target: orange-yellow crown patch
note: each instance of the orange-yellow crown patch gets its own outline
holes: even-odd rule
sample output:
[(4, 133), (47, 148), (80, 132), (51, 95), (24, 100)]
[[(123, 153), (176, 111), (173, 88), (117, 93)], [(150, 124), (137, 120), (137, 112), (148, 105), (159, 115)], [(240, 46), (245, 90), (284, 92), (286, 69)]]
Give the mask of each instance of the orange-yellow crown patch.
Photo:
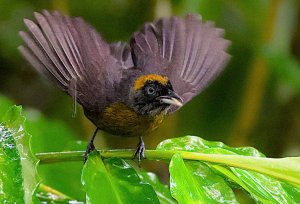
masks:
[(138, 77), (134, 83), (134, 90), (136, 91), (142, 88), (143, 88), (143, 87), (147, 81), (157, 81), (162, 84), (164, 85), (168, 85), (167, 84), (169, 80), (168, 77), (156, 74), (150, 74), (141, 76), (139, 78)]

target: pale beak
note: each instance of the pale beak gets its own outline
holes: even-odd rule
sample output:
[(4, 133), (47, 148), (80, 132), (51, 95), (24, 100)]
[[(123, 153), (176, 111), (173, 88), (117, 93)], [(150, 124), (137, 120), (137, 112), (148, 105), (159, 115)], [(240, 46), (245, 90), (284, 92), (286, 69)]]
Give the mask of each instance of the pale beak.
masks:
[(159, 98), (161, 102), (162, 103), (163, 103), (176, 106), (180, 107), (183, 106), (183, 101), (181, 97), (173, 91), (167, 96), (163, 96), (159, 97)]

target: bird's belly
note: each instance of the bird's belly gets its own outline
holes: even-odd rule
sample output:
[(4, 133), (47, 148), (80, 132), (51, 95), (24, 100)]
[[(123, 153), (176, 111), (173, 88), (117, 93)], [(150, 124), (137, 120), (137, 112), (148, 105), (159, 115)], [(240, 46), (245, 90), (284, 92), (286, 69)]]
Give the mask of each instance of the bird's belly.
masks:
[(102, 116), (97, 125), (101, 129), (109, 133), (114, 135), (127, 136), (129, 137), (134, 136), (143, 136), (148, 134), (152, 131), (157, 128), (160, 123), (162, 122), (164, 114), (161, 114), (154, 117), (149, 117), (151, 116), (137, 114), (134, 110), (122, 103), (115, 103), (104, 109)]

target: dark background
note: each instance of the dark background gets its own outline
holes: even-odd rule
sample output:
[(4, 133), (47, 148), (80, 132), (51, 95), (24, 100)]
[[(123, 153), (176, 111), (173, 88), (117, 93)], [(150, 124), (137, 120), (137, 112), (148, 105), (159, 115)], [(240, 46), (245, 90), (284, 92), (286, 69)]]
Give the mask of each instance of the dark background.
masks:
[[(29, 0), (0, 0), (0, 94), (14, 103), (23, 105), (28, 119), (28, 128), (32, 136), (32, 149), (36, 152), (75, 150), (84, 150), (87, 141), (94, 130), (93, 126), (84, 116), (79, 105), (77, 115), (72, 118), (73, 106), (71, 98), (61, 92), (35, 73), (33, 69), (23, 60), (16, 48), (22, 43), (18, 34), (18, 30), (24, 30), (23, 18), (33, 19), (32, 13), (43, 9), (58, 10), (66, 14), (74, 16), (81, 16), (88, 22), (95, 27), (108, 42), (123, 40), (127, 41), (135, 30), (139, 29), (145, 21), (153, 21), (156, 17), (175, 15), (181, 16), (190, 12), (201, 14), (204, 20), (212, 20), (216, 22), (216, 26), (226, 29), (226, 38), (233, 41), (229, 51), (233, 57), (224, 72), (201, 94), (175, 114), (169, 117), (159, 129), (150, 136), (144, 138), (148, 149), (153, 148), (163, 139), (187, 135), (196, 135), (208, 140), (217, 140), (232, 146), (252, 146), (258, 149), (269, 157), (294, 156), (299, 156), (300, 150), (300, 29), (299, 0), (253, 0), (249, 1), (239, 0), (183, 0), (163, 1), (125, 0), (95, 1), (65, 0), (39, 1)], [(78, 163), (48, 165), (38, 167), (44, 184), (45, 183), (80, 200), (84, 195), (80, 188), (80, 171), (83, 164)], [(137, 138), (126, 139), (117, 137), (107, 137), (100, 133), (96, 140), (98, 148), (129, 147), (136, 147)], [(145, 161), (141, 166), (155, 171), (166, 182), (168, 175), (164, 164)], [(65, 180), (67, 174), (69, 179)]]

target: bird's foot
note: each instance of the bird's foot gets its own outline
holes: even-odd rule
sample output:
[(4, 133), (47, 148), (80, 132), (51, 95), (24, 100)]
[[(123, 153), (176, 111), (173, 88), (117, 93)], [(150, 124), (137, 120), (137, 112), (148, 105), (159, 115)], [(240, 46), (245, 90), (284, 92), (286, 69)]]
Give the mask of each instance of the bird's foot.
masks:
[(86, 150), (84, 156), (84, 162), (85, 164), (88, 158), (89, 153), (90, 153), (95, 150), (94, 141), (94, 139), (99, 129), (100, 128), (96, 128), (96, 129), (93, 135), (86, 148)]
[(139, 142), (135, 151), (133, 159), (137, 158), (138, 160), (138, 164), (140, 168), (140, 163), (143, 158), (145, 157), (144, 155), (145, 149), (145, 145), (143, 140), (142, 137), (139, 137)]
[(89, 153), (91, 153), (94, 149), (95, 151), (95, 145), (94, 147), (93, 141), (90, 141), (87, 146), (84, 156), (84, 162), (85, 164), (88, 158)]

